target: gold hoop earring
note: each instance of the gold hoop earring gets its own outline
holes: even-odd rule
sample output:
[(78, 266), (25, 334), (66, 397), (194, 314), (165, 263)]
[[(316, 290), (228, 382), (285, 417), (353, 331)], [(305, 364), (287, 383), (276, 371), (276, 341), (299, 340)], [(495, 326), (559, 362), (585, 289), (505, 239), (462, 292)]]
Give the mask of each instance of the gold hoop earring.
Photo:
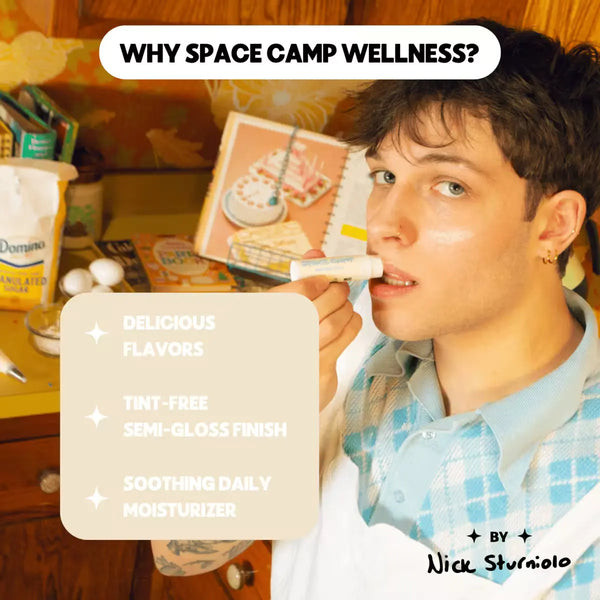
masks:
[(558, 259), (558, 255), (556, 254), (555, 254), (553, 259), (551, 253), (551, 252), (548, 248), (548, 255), (546, 258), (542, 258), (544, 264), (555, 264)]

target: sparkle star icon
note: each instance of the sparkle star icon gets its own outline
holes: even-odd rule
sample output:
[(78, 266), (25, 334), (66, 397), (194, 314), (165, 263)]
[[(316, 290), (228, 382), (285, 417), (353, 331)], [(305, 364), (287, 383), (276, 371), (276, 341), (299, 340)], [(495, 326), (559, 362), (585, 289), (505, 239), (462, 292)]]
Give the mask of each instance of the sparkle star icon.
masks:
[(477, 538), (482, 537), (481, 535), (477, 534), (475, 530), (473, 529), (472, 533), (466, 536), (469, 537), (472, 539), (473, 543), (475, 543)]
[(524, 529), (522, 534), (519, 534), (518, 537), (522, 538), (525, 544), (528, 538), (532, 537), (532, 535), (528, 534), (526, 530), (527, 529)]
[(104, 335), (108, 334), (108, 332), (102, 330), (99, 326), (97, 322), (96, 321), (94, 328), (91, 330), (84, 333), (87, 335), (89, 335), (94, 338), (95, 343), (97, 344), (99, 339)]
[(95, 410), (89, 415), (85, 416), (85, 418), (87, 418), (93, 421), (97, 429), (100, 422), (108, 417), (104, 415), (101, 413), (96, 404)]
[(99, 504), (103, 501), (108, 499), (107, 497), (103, 497), (100, 493), (97, 486), (95, 487), (94, 493), (90, 496), (89, 496), (85, 498), (89, 500), (94, 504), (96, 511), (98, 508)]

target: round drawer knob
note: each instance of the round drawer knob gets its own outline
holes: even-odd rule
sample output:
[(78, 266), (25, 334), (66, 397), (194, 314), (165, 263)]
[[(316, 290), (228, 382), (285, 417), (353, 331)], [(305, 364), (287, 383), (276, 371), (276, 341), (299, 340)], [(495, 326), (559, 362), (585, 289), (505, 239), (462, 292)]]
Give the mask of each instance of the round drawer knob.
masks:
[(40, 473), (39, 477), (39, 481), (40, 489), (45, 493), (50, 494), (55, 493), (59, 490), (60, 486), (60, 477), (59, 473), (57, 469), (45, 469)]
[(241, 565), (237, 563), (231, 563), (227, 569), (226, 576), (228, 585), (234, 590), (238, 590), (244, 587), (244, 585), (252, 585), (254, 571), (251, 564), (247, 561), (244, 561)]

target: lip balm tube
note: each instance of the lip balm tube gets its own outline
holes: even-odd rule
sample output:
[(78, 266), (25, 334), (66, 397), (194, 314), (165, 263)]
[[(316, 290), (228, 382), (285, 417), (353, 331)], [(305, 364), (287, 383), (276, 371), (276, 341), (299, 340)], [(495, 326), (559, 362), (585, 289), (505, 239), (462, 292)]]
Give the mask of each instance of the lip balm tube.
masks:
[(369, 255), (361, 255), (357, 256), (346, 256), (298, 260), (290, 261), (290, 277), (292, 281), (316, 275), (326, 275), (330, 281), (335, 282), (362, 280), (381, 277), (383, 273), (383, 264), (380, 257)]

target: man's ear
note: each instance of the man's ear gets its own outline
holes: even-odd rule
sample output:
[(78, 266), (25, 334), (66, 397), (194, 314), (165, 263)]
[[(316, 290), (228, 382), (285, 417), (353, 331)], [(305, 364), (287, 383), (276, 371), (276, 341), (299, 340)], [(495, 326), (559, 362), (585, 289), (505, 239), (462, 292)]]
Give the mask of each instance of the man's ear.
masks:
[(573, 190), (563, 190), (542, 200), (538, 208), (536, 215), (539, 225), (539, 249), (541, 258), (558, 255), (566, 249), (576, 238), (585, 220), (586, 208), (586, 202), (581, 194)]

